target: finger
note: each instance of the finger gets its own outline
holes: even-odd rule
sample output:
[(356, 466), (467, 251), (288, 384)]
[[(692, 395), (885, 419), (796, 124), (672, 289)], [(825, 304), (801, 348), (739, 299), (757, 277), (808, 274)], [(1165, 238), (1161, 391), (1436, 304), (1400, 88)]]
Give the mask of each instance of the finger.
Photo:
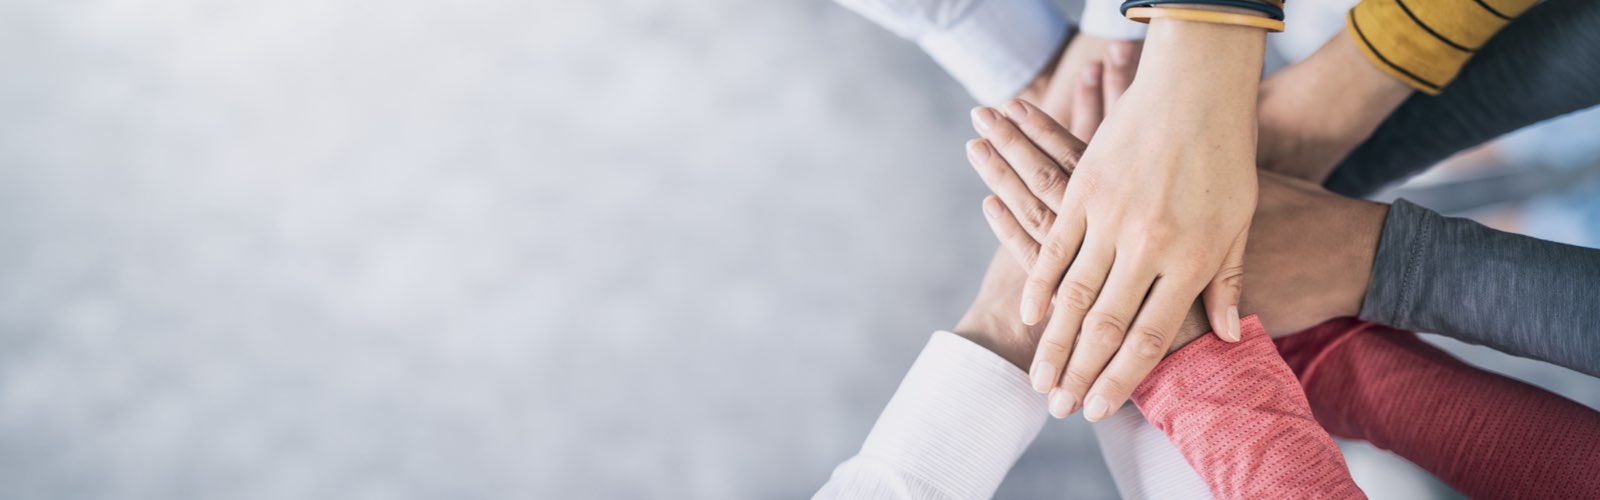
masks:
[(1004, 202), (1024, 229), (1037, 241), (1045, 238), (1055, 218), (1055, 213), (1040, 200), (1018, 176), (1007, 161), (997, 153), (987, 139), (974, 139), (967, 143), (968, 159), (980, 176), (987, 187)]
[(1101, 88), (1103, 93), (1102, 107), (1105, 113), (1109, 114), (1134, 80), (1143, 43), (1133, 41), (1114, 42), (1108, 49), (1107, 60), (1107, 67), (1104, 71)]
[[(1071, 395), (1083, 397), (1121, 346), (1128, 330), (1156, 276), (1156, 270), (1143, 256), (1119, 253), (1115, 257), (1106, 284), (1084, 318), (1077, 342), (1061, 380), (1061, 388)], [(1108, 401), (1083, 400), (1085, 414), (1102, 415), (1107, 409)]]
[(1065, 191), (1065, 187), (1086, 145), (1073, 135), (1050, 115), (1029, 103), (1021, 100), (1014, 100), (1005, 107), (1005, 114), (1030, 141), (1054, 163), (1053, 168), (1017, 171), (1024, 181), (1047, 206), (1056, 209)]
[(1000, 199), (994, 195), (990, 195), (983, 200), (983, 209), (990, 228), (997, 238), (1023, 269), (1029, 269), (1033, 264), (1039, 251), (1039, 244), (1020, 224)]
[[(1058, 289), (1053, 313), (1042, 335), (1035, 357), (1030, 382), (1040, 393), (1057, 387), (1078, 337), (1083, 319), (1094, 303), (1107, 277), (1104, 271), (1111, 266), (1115, 249), (1108, 243), (1102, 244), (1097, 240), (1088, 240)], [(1068, 415), (1080, 406), (1079, 394), (1059, 390), (1051, 393), (1050, 412), (1059, 418)]]
[(1042, 319), (1043, 313), (1069, 264), (1073, 262), (1083, 241), (1086, 224), (1081, 203), (1063, 202), (1064, 212), (1059, 213), (1047, 236), (1039, 242), (1041, 247), (1038, 256), (1030, 270), (1028, 279), (1024, 286), (1020, 309), (1022, 322), (1032, 326)]
[(1244, 252), (1249, 228), (1245, 228), (1231, 245), (1220, 269), (1205, 288), (1202, 297), (1212, 329), (1222, 339), (1229, 342), (1237, 342), (1241, 339), (1239, 309), (1244, 269)]
[(1097, 61), (1086, 66), (1073, 86), (1071, 122), (1069, 128), (1071, 134), (1088, 143), (1104, 117), (1103, 98), (1101, 87), (1103, 75), (1103, 63)]
[(1173, 342), (1198, 292), (1198, 286), (1183, 286), (1173, 279), (1157, 278), (1118, 351), (1090, 388), (1085, 404), (1085, 418), (1091, 421), (1098, 421), (1110, 415), (1123, 405), (1138, 385), (1162, 359)]
[[(994, 109), (980, 108), (974, 112), (974, 118), (982, 134), (999, 153), (1014, 172), (1035, 193), (1046, 193), (1042, 200), (1057, 199), (1064, 193), (1068, 177), (1055, 160), (1039, 149), (1012, 119), (1007, 119)], [(1015, 115), (1026, 115), (1026, 109), (1017, 101), (1012, 101), (1020, 109), (1010, 112)]]

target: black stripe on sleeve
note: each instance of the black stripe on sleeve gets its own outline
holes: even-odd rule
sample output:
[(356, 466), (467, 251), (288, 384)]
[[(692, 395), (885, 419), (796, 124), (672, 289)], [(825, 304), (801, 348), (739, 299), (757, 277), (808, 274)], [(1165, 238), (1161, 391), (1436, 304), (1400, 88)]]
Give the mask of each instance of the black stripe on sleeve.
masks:
[(1354, 13), (1356, 9), (1351, 9), (1347, 17), (1350, 24), (1360, 39), (1379, 60), (1396, 71), (1412, 79), (1426, 87), (1437, 91), (1441, 89), (1441, 86), (1419, 77), (1402, 67), (1392, 62), (1378, 51), (1367, 38), (1357, 22)]
[(1475, 52), (1475, 49), (1468, 48), (1445, 37), (1428, 26), (1419, 19), (1406, 5), (1403, 0), (1396, 0), (1396, 2), (1403, 12), (1420, 27), (1440, 41), (1457, 50), (1469, 53)]
[(1474, 0), (1475, 2), (1493, 15), (1503, 20), (1511, 21), (1512, 17), (1506, 15), (1500, 12), (1489, 5), (1483, 0)]

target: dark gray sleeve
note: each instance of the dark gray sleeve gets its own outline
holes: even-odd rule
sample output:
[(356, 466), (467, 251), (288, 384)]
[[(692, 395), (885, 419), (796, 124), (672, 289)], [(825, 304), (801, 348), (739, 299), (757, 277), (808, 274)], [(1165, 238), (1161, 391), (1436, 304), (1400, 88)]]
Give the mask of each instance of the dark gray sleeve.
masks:
[(1458, 152), (1533, 123), (1600, 104), (1600, 6), (1600, 0), (1548, 0), (1529, 9), (1481, 48), (1463, 69), (1459, 77), (1435, 97), (1416, 92), (1334, 170), (1324, 185), (1331, 191), (1348, 196), (1364, 196), (1428, 168)]
[(1541, 360), (1600, 377), (1600, 250), (1568, 245), (1495, 230), (1468, 219), (1446, 217), (1401, 199), (1388, 212), (1380, 238), (1370, 282), (1360, 313), (1362, 319), (1416, 331), (1438, 333), (1514, 355)]

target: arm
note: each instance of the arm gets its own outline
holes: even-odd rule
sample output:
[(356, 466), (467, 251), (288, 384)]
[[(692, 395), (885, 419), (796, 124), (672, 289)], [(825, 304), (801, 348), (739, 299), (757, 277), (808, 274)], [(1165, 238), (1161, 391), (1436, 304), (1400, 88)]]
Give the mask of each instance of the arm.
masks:
[(1334, 435), (1367, 440), (1379, 448), (1391, 450), (1426, 470), (1470, 498), (1600, 498), (1600, 453), (1600, 413), (1522, 382), (1477, 369), (1418, 339), (1415, 334), (1348, 319), (1333, 321), (1296, 336), (1278, 339), (1280, 351), (1300, 376), (1318, 420)]
[[(1595, 103), (1591, 100), (1561, 105), (1565, 111), (1553, 112), (1545, 105), (1582, 94), (1571, 75), (1586, 72), (1585, 66), (1567, 62), (1588, 59), (1578, 54), (1594, 44), (1581, 44), (1594, 20), (1577, 17), (1549, 17), (1525, 29), (1509, 22), (1534, 4), (1534, 0), (1364, 0), (1348, 13), (1345, 33), (1335, 37), (1314, 55), (1271, 76), (1262, 84), (1260, 108), (1261, 134), (1259, 150), (1260, 168), (1320, 183), (1417, 90), (1435, 96), (1465, 73), (1466, 92), (1447, 92), (1442, 99), (1414, 99), (1406, 106), (1427, 111), (1402, 113), (1398, 133), (1379, 134), (1386, 139), (1372, 156), (1410, 160), (1408, 171), (1429, 166), (1454, 152), (1510, 130), (1504, 127), (1477, 133), (1485, 115), (1549, 117)], [(1507, 25), (1553, 42), (1530, 48), (1524, 43), (1512, 44), (1512, 52), (1488, 43)], [(1376, 168), (1378, 161), (1368, 158), (1354, 164), (1360, 172), (1398, 172), (1396, 167)], [(1363, 185), (1355, 189), (1338, 186), (1341, 194), (1360, 195), (1378, 186), (1372, 179), (1362, 179)], [(1554, 85), (1540, 75), (1553, 71), (1569, 75)], [(1469, 60), (1475, 58), (1499, 59), (1486, 65), (1474, 65), (1462, 73)], [(1419, 150), (1436, 156), (1427, 159), (1406, 158)], [(1520, 118), (1500, 122), (1527, 124), (1535, 120)], [(1589, 9), (1578, 4), (1561, 7), (1568, 11)], [(1520, 97), (1512, 95), (1532, 87), (1538, 91)], [(1551, 27), (1572, 26), (1565, 34)], [(1403, 120), (1418, 116), (1428, 117), (1428, 121)], [(1394, 181), (1392, 174), (1379, 181)]]
[[(956, 325), (955, 334), (939, 332), (931, 339), (871, 431), (859, 454), (840, 465), (816, 496), (820, 498), (989, 498), (1038, 432), (1045, 419), (1045, 397), (1032, 391), (1022, 370), (1038, 339), (1038, 330), (1019, 323), (1009, 312), (1014, 310), (1025, 272), (1005, 254), (996, 254), (971, 308)], [(1204, 484), (1188, 479), (1194, 476), (1169, 444), (1166, 448), (1147, 447), (1134, 464), (1110, 463), (1120, 491), (1146, 492), (1149, 498), (1193, 498), (1204, 495)], [(1150, 443), (1151, 429), (1140, 419), (1135, 423), (1094, 429), (1102, 443)], [(1121, 466), (1156, 464), (1155, 471), (1172, 476), (1165, 480), (1141, 480), (1129, 486), (1121, 484), (1129, 475)]]
[(1514, 355), (1542, 360), (1600, 377), (1600, 250), (1556, 243), (1490, 229), (1471, 220), (1447, 217), (1402, 200), (1396, 202), (1385, 219), (1360, 318), (1409, 330), (1436, 332)]
[(1338, 447), (1316, 420), (1293, 373), (1278, 354), (1260, 323), (1250, 316), (1242, 324), (1243, 340), (1232, 345), (1210, 337), (1202, 337), (1163, 361), (1133, 394), (1133, 399), (1148, 420), (1169, 436), (1218, 498), (1366, 498), (1351, 477)]
[[(1266, 29), (1159, 18), (1152, 21), (1135, 80), (1104, 121), (1085, 150), (1030, 273), (1019, 314), (1031, 325), (1052, 316), (1032, 372), (1036, 390), (1060, 389), (1085, 402), (1085, 409), (1109, 410), (1121, 405), (1135, 386), (1160, 359), (1139, 353), (1161, 352), (1170, 344), (1190, 304), (1202, 297), (1213, 329), (1225, 338), (1238, 339), (1238, 304), (1245, 240), (1256, 197), (1255, 154), (1255, 107)], [(1085, 417), (1096, 421), (1106, 414), (1086, 410)], [(980, 120), (980, 129), (998, 120)]]

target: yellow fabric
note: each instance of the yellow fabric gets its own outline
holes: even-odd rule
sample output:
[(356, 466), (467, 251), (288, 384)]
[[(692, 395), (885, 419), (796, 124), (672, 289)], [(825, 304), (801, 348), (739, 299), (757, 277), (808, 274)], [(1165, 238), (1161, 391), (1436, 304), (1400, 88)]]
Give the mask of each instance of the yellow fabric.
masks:
[(1347, 15), (1347, 32), (1375, 66), (1413, 88), (1431, 94), (1437, 94), (1452, 80), (1475, 52), (1513, 18), (1527, 10), (1537, 0), (1363, 0)]
[(1284, 22), (1263, 17), (1197, 9), (1140, 7), (1129, 9), (1126, 13), (1127, 18), (1134, 21), (1146, 23), (1153, 18), (1165, 18), (1188, 21), (1262, 28), (1266, 29), (1270, 32), (1281, 32), (1284, 28)]

